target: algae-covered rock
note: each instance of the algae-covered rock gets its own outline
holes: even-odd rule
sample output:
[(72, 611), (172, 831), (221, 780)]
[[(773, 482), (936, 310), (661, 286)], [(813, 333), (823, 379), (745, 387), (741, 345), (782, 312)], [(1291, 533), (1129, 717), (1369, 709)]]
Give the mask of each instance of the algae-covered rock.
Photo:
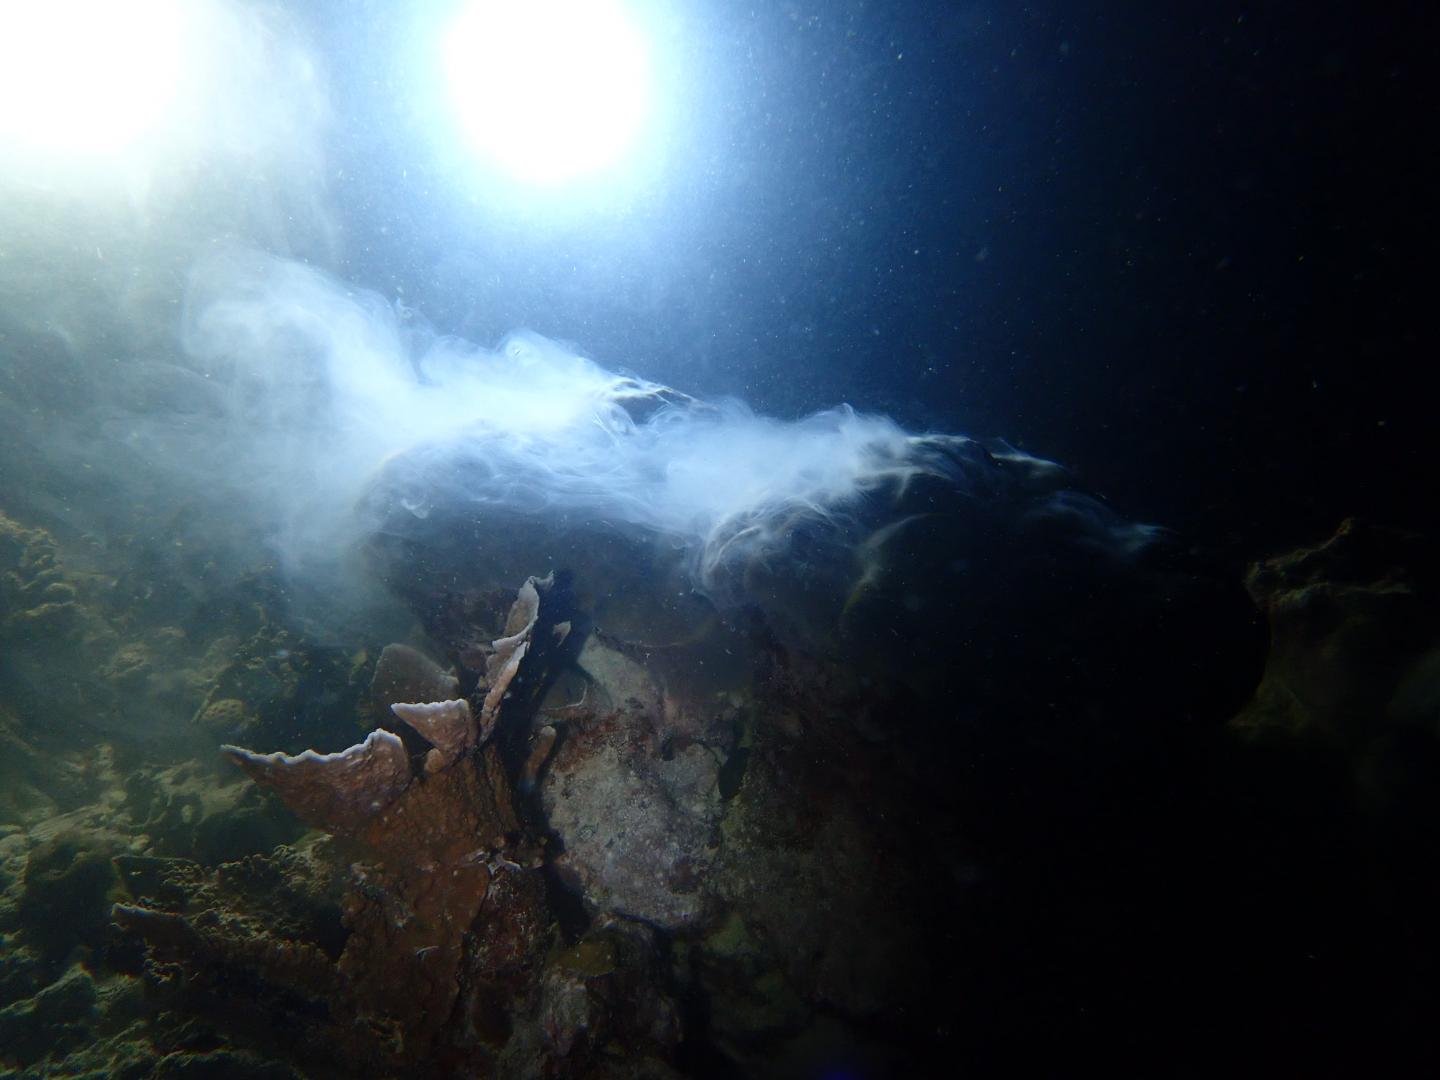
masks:
[(36, 740), (22, 728), (21, 722), (0, 703), (0, 823), (15, 828), (40, 822), (83, 800), (87, 790), (84, 780), (65, 758), (47, 753), (36, 745)]
[(195, 723), (205, 729), (210, 736), (218, 741), (232, 742), (249, 737), (258, 722), (258, 718), (249, 706), (239, 698), (228, 697), (211, 700), (198, 711), (194, 718)]
[(94, 1016), (97, 996), (94, 980), (88, 972), (76, 966), (31, 997), (0, 1008), (0, 1064), (29, 1065), (47, 1056), (62, 1054), (88, 1037), (90, 1024)]
[(684, 1074), (671, 1064), (685, 1032), (680, 1006), (670, 992), (665, 976), (660, 939), (650, 928), (627, 920), (606, 918), (596, 922), (578, 942), (549, 952), (527, 1021), (514, 1030), (496, 1061), (495, 1075), (506, 1080), (523, 1080), (535, 1076), (613, 1078), (627, 1077), (673, 1080)]
[(746, 1059), (758, 1047), (772, 1046), (802, 1030), (814, 1018), (815, 1006), (805, 1000), (786, 976), (776, 950), (748, 926), (742, 907), (736, 907), (704, 937), (689, 942), (683, 956), (686, 979), (703, 989), (714, 1006), (711, 1010), (711, 1037), (737, 1061)]
[[(0, 512), (0, 686), (6, 707), (13, 710), (29, 733), (51, 737), (84, 729), (98, 718), (116, 714), (116, 699), (101, 670), (107, 657), (125, 640), (106, 607), (109, 579), (99, 575), (74, 573), (68, 566), (56, 539), (44, 529), (27, 527)], [(63, 673), (64, 694), (57, 694), (57, 673)]]
[(356, 652), (317, 642), (288, 628), (280, 615), (262, 612), (256, 629), (247, 637), (227, 633), (213, 640), (195, 666), (201, 683), (191, 694), (191, 721), (217, 742), (255, 742), (297, 751), (314, 742), (351, 739), (356, 733), (370, 676), (364, 649)]
[(1269, 621), (1271, 645), (1264, 675), (1253, 700), (1236, 716), (1234, 727), (1249, 734), (1286, 733), (1353, 749), (1397, 726), (1407, 726), (1440, 735), (1440, 557), (1428, 540), (1347, 519), (1326, 542), (1254, 564), (1247, 577), (1247, 588)]
[(42, 639), (62, 639), (82, 631), (86, 614), (79, 602), (77, 585), (66, 579), (55, 540), (43, 529), (27, 528), (0, 512), (0, 640), (11, 640), (19, 644), (23, 638), (30, 636), (32, 647)]
[(694, 743), (678, 746), (664, 742), (663, 688), (643, 666), (599, 642), (590, 642), (579, 661), (593, 677), (598, 712), (570, 722), (540, 789), (546, 819), (564, 846), (555, 867), (593, 910), (619, 914), (670, 929), (694, 924), (705, 915), (710, 894), (707, 884), (721, 808), (718, 777), (723, 760), (721, 750)]
[(108, 932), (109, 895), (118, 883), (110, 860), (113, 850), (105, 837), (74, 830), (45, 842), (30, 851), (22, 881), (18, 912), (26, 940), (35, 944), (45, 958), (59, 961), (78, 945), (97, 946)]
[(301, 829), (274, 799), (231, 776), (216, 777), (213, 768), (193, 761), (165, 767), (143, 766), (130, 772), (124, 779), (125, 809), (146, 853), (155, 856), (188, 857), (211, 865), (269, 851), (280, 844), (294, 841)]

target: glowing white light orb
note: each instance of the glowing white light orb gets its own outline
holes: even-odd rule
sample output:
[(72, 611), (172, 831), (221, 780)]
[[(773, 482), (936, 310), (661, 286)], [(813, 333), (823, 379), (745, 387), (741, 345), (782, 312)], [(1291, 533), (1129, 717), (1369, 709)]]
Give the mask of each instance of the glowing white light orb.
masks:
[(552, 185), (601, 170), (619, 161), (634, 144), (643, 127), (649, 108), (651, 74), (647, 43), (622, 7), (613, 0), (476, 0), (454, 22), (444, 45), (445, 69), (458, 113), (475, 147), (518, 180)]
[(105, 154), (128, 146), (153, 128), (164, 116), (179, 86), (182, 64), (182, 10), (178, 0), (43, 0), (30, 3), (7, 0), (0, 4), (0, 143), (19, 143), (25, 147), (66, 154)]

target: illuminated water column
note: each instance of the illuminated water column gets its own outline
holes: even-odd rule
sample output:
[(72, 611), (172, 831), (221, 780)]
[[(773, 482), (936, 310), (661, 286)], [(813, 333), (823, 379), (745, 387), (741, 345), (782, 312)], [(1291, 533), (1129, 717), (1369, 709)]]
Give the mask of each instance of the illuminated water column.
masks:
[(621, 161), (637, 142), (651, 111), (652, 71), (648, 41), (623, 8), (611, 0), (478, 0), (463, 11), (450, 28), (444, 44), (446, 76), (463, 129), (478, 152), (515, 181), (553, 186), (601, 171)]

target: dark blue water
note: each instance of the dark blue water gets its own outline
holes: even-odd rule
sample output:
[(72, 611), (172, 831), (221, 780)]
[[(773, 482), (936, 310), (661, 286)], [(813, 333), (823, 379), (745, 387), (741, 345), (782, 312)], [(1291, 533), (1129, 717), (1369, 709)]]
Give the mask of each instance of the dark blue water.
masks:
[(1397, 475), (1431, 454), (1424, 397), (1423, 260), (1435, 227), (1419, 104), (1426, 96), (1424, 6), (1404, 5), (1370, 17), (1348, 4), (1313, 12), (1279, 4), (1220, 11), (1207, 4), (1133, 5), (1101, 13), (1074, 7), (840, 3), (814, 6), (694, 7), (681, 16), (675, 63), (701, 86), (676, 169), (625, 212), (544, 235), (526, 235), (468, 202), (465, 183), (425, 165), (433, 135), (363, 56), (384, 56), (393, 23), (337, 18), (324, 31), (346, 58), (337, 74), (386, 123), (354, 125), (340, 149), (352, 162), (341, 196), (355, 237), (346, 267), (382, 292), (393, 284), (442, 326), (486, 339), (522, 324), (578, 341), (597, 356), (701, 393), (738, 393), (765, 409), (795, 414), (842, 399), (893, 414), (914, 426), (1005, 436), (1070, 463), (1131, 509), (1219, 539), (1252, 527), (1277, 540), (1355, 508), (1410, 522), (1434, 520)]

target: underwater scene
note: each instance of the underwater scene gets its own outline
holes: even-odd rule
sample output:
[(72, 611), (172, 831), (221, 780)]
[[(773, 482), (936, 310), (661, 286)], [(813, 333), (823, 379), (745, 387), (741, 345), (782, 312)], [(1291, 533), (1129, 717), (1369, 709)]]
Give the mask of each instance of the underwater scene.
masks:
[(1435, 490), (1433, 48), (1440, 22), (1430, 5), (639, 0), (34, 0), (0, 5), (0, 1075), (28, 1078), (593, 1078), (817, 1080), (971, 1076), (1412, 1076), (1440, 1068), (1440, 519)]

